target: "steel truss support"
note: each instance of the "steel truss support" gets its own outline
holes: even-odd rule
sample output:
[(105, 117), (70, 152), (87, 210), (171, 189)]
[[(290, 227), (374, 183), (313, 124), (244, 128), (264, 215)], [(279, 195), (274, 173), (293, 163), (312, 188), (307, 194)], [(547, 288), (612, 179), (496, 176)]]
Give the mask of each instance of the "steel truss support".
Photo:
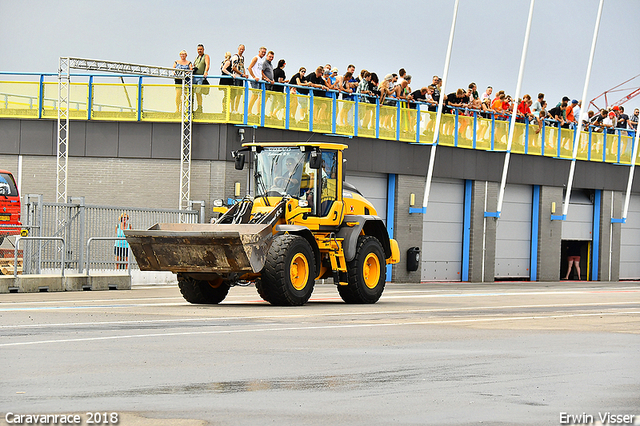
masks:
[(69, 124), (69, 107), (70, 79), (69, 58), (60, 58), (58, 74), (58, 124), (57, 147), (56, 178), (56, 202), (61, 203), (66, 203), (68, 168), (68, 160)]
[(59, 62), (58, 79), (58, 127), (57, 150), (57, 180), (56, 201), (63, 203), (67, 201), (68, 153), (69, 133), (70, 69), (77, 69), (91, 71), (98, 71), (173, 79), (177, 78), (182, 79), (181, 134), (181, 156), (179, 209), (188, 209), (190, 194), (190, 182), (192, 127), (192, 71), (171, 68), (107, 61), (77, 58), (61, 57)]

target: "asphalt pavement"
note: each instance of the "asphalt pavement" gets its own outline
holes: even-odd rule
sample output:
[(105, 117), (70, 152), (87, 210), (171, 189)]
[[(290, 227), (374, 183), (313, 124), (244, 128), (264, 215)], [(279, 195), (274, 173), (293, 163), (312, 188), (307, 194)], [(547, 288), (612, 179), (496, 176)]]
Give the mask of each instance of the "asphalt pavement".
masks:
[(347, 305), (341, 301), (333, 284), (317, 284), (310, 303), (301, 307), (273, 307), (260, 300), (254, 287), (233, 287), (222, 305), (192, 305), (183, 300), (176, 286), (136, 287), (130, 291), (0, 294), (0, 424), (26, 424), (26, 415), (77, 415), (81, 424), (160, 425), (489, 425), (547, 425), (601, 423), (600, 416), (629, 416), (630, 422), (640, 425), (640, 287), (638, 283), (566, 282), (554, 283), (507, 282), (486, 284), (447, 283), (388, 284), (381, 300), (375, 305)]

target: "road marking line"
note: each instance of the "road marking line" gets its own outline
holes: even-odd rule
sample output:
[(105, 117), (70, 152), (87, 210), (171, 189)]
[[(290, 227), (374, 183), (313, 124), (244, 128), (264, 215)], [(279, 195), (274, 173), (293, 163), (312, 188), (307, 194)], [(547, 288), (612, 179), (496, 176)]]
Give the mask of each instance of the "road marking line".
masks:
[(316, 326), (278, 327), (250, 329), (175, 332), (145, 334), (108, 336), (67, 339), (60, 339), (39, 341), (4, 343), (0, 344), (1, 347), (23, 346), (56, 343), (64, 343), (98, 341), (138, 338), (169, 337), (178, 336), (224, 334), (251, 333), (287, 331), (317, 330), (330, 329), (363, 328), (370, 327), (389, 327), (419, 325), (430, 325), (464, 323), (472, 323), (506, 321), (531, 320), (554, 319), (562, 318), (623, 315), (635, 315), (640, 314), (640, 311), (629, 311), (625, 312), (605, 313), (600, 312), (596, 313), (561, 315), (510, 317), (443, 320), (415, 321), (395, 323), (360, 324), (351, 324)]

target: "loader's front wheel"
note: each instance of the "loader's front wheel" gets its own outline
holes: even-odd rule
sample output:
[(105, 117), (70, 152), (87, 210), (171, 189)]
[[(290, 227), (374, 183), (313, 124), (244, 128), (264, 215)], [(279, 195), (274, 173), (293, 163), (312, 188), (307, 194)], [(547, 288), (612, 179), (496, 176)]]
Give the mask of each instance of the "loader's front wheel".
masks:
[(315, 280), (315, 262), (312, 248), (307, 240), (297, 235), (276, 235), (267, 255), (261, 277), (256, 283), (257, 290), (262, 298), (272, 304), (283, 306), (297, 306), (305, 304), (312, 294)]
[(227, 295), (230, 288), (229, 284), (221, 279), (214, 281), (197, 280), (191, 277), (178, 276), (178, 283), (182, 296), (189, 302), (195, 304), (217, 304), (223, 301)]
[(361, 304), (376, 303), (382, 295), (385, 285), (385, 275), (384, 270), (385, 260), (383, 248), (378, 240), (372, 236), (359, 236), (355, 258), (347, 264), (348, 274), (348, 285), (339, 285), (338, 290), (341, 297), (346, 303)]

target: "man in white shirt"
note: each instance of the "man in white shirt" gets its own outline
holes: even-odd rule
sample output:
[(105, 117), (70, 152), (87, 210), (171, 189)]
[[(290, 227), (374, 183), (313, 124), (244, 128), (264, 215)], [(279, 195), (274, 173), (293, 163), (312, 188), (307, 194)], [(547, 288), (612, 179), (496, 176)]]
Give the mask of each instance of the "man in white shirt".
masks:
[[(260, 47), (258, 55), (253, 58), (250, 63), (248, 69), (250, 76), (251, 81), (250, 82), (252, 89), (261, 89), (259, 82), (262, 77), (262, 69), (265, 57), (267, 51), (266, 47)], [(250, 97), (249, 104), (248, 108), (249, 114), (253, 114), (253, 107), (259, 96), (254, 92), (252, 92)]]

